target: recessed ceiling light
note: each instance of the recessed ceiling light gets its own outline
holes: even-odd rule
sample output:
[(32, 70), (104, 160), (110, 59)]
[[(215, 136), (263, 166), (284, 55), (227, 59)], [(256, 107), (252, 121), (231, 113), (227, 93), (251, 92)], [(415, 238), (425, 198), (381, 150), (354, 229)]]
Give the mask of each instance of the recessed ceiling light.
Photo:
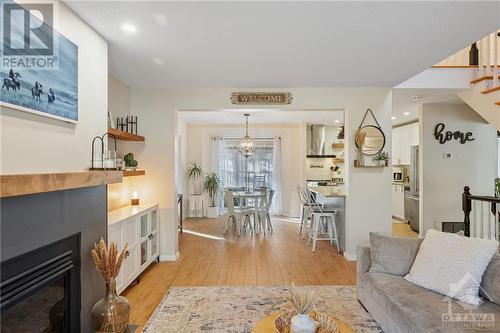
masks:
[(123, 24), (122, 26), (122, 30), (128, 33), (135, 33), (137, 30), (136, 26), (126, 23), (128, 24)]
[(333, 122), (338, 123), (341, 121), (338, 119), (337, 119)]
[(403, 115), (408, 116), (410, 115), (410, 112), (404, 112)]
[(396, 120), (398, 118), (394, 116), (391, 117), (392, 120)]

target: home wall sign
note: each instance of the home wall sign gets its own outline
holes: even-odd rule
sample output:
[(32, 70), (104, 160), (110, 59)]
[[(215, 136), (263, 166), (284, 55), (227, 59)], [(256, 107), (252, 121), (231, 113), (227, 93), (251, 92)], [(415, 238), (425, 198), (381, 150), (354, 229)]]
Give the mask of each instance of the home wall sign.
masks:
[(435, 127), (434, 131), (434, 135), (435, 139), (439, 141), (440, 144), (444, 144), (448, 141), (453, 140), (458, 140), (461, 144), (465, 144), (467, 142), (473, 141), (476, 139), (472, 137), (473, 133), (469, 132), (464, 133), (460, 131), (445, 131), (445, 123), (438, 123)]
[(232, 104), (241, 105), (284, 105), (291, 104), (293, 98), (291, 92), (233, 92), (231, 95), (231, 100)]

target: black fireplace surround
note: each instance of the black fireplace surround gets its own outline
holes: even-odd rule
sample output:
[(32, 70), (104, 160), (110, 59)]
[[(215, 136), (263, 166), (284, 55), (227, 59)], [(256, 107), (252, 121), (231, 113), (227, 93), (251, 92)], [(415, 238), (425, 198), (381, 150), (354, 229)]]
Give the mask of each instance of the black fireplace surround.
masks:
[(37, 331), (75, 333), (84, 333), (93, 332), (91, 322), (91, 310), (93, 305), (105, 295), (105, 286), (91, 259), (90, 251), (94, 243), (107, 236), (107, 200), (106, 185), (4, 198), (0, 198), (0, 276), (1, 332), (30, 332), (29, 327), (20, 331), (15, 330), (4, 322), (4, 318), (17, 319), (20, 315), (25, 316), (26, 322), (34, 316), (42, 317)]
[(17, 333), (38, 331), (55, 333), (70, 332), (80, 332), (80, 299), (81, 293), (80, 270), (80, 233), (74, 235), (5, 261), (1, 263), (0, 274), (1, 278), (0, 291), (1, 326), (2, 332)]

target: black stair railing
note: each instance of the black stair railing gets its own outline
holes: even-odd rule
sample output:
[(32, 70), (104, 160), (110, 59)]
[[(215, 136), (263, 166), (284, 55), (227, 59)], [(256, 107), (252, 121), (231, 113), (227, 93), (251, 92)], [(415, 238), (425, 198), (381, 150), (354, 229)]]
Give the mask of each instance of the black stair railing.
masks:
[(492, 196), (483, 196), (471, 195), (469, 186), (465, 186), (462, 196), (462, 209), (464, 213), (464, 233), (466, 237), (486, 238), (499, 240), (500, 232), (500, 198)]

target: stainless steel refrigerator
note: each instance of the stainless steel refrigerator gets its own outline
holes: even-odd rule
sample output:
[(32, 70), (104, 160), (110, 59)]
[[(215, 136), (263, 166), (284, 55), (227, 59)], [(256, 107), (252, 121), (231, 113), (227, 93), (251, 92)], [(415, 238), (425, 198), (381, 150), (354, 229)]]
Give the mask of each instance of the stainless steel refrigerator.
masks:
[(410, 149), (410, 183), (409, 190), (405, 191), (405, 217), (409, 220), (412, 230), (419, 232), (419, 167), (418, 169), (419, 161), (419, 146), (412, 146)]

